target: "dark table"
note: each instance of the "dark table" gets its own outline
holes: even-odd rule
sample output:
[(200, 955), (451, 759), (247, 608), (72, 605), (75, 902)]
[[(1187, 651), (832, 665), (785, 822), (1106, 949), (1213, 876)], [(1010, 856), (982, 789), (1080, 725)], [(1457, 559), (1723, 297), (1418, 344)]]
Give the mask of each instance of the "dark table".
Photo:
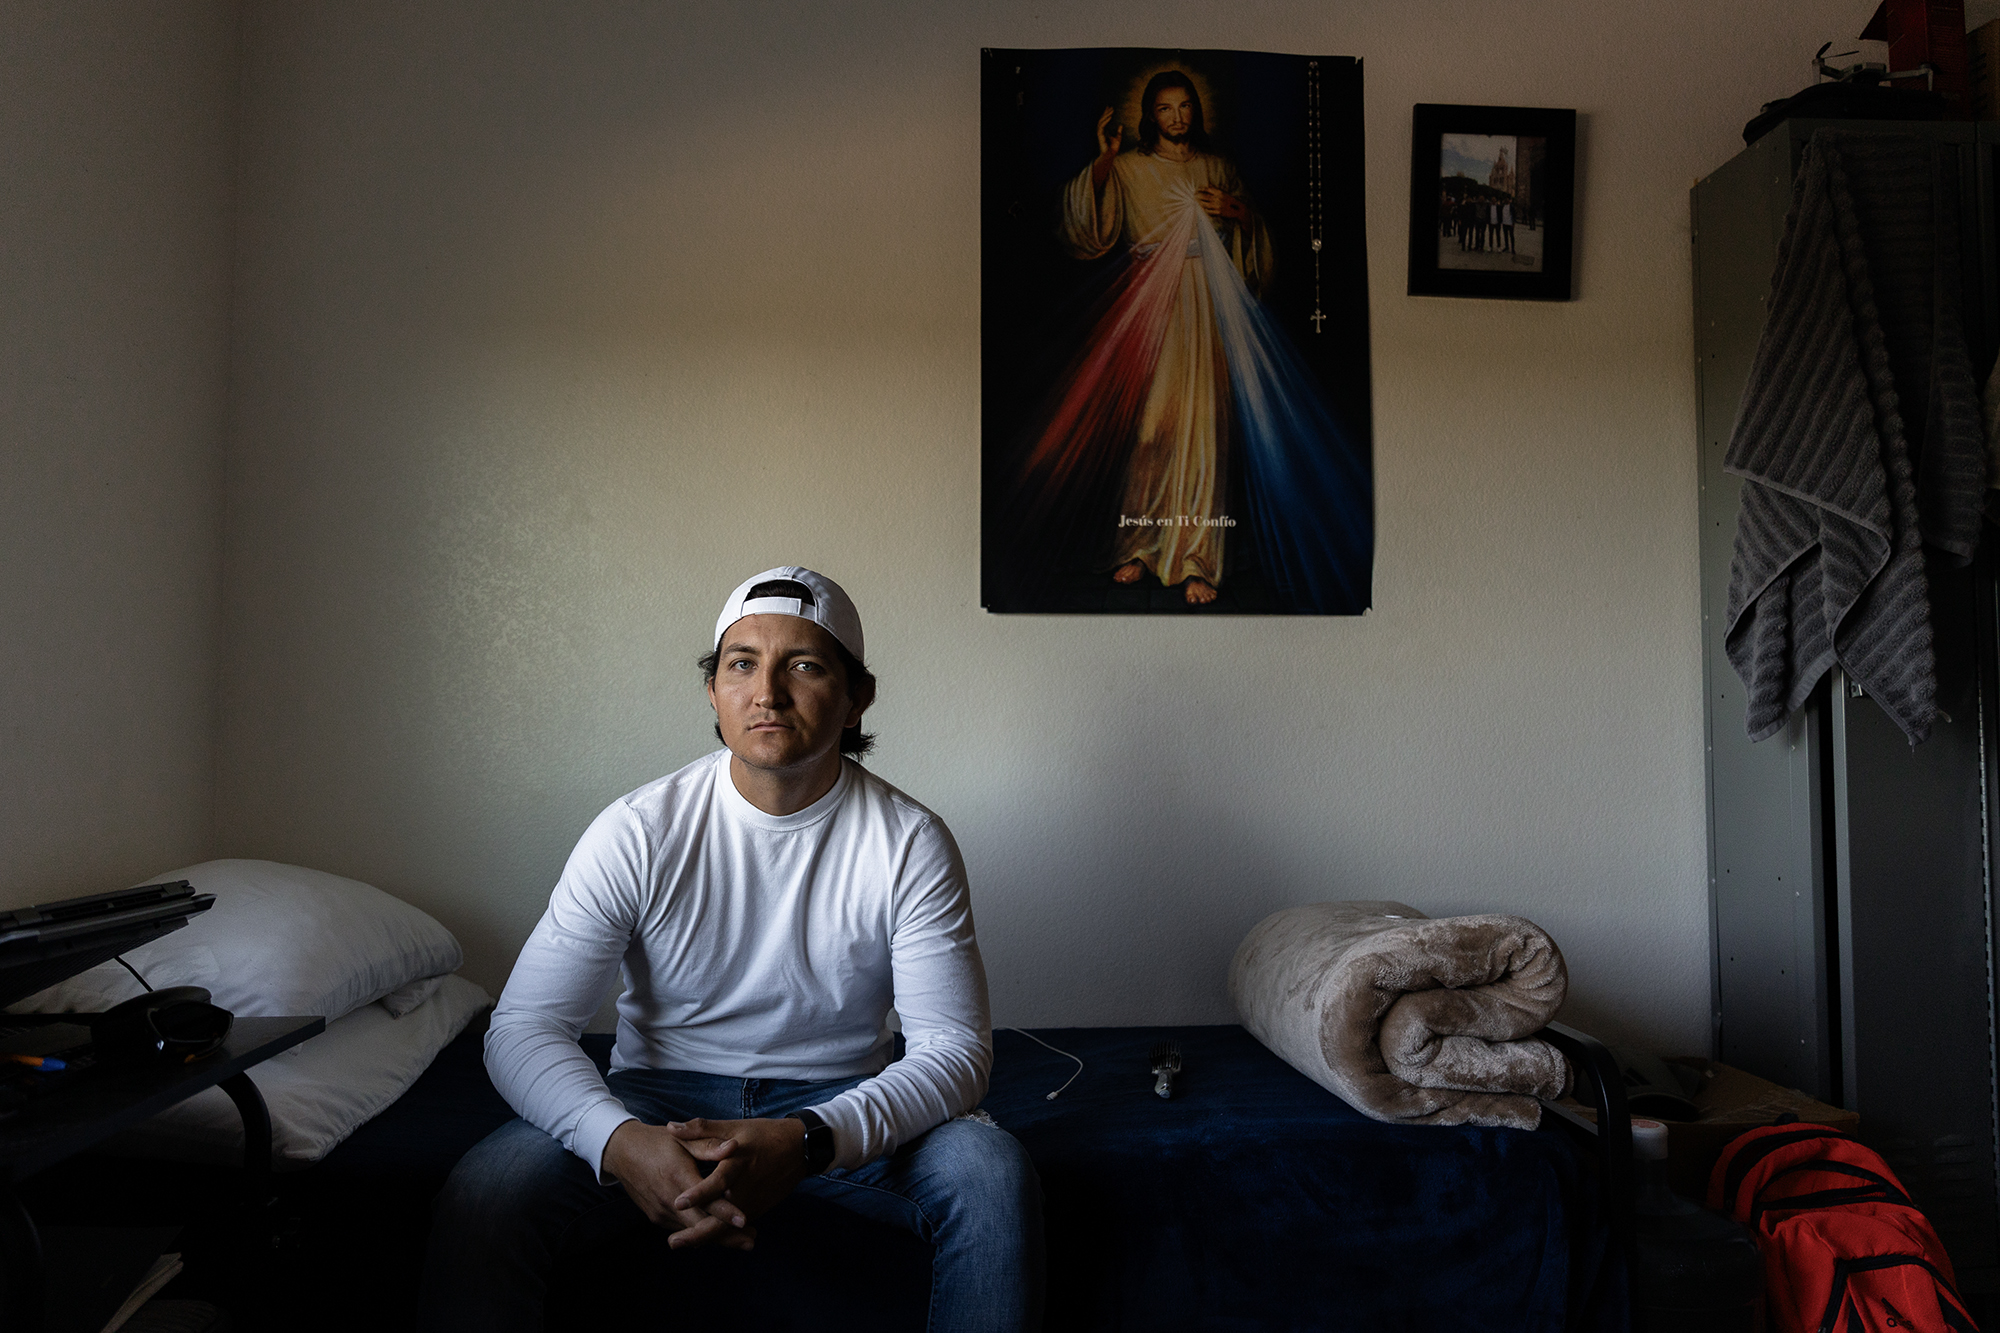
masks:
[(51, 1092), (0, 1126), (0, 1260), (5, 1264), (6, 1290), (0, 1325), (30, 1333), (44, 1325), (45, 1281), (41, 1237), (31, 1216), (12, 1186), (210, 1087), (221, 1087), (242, 1115), (245, 1131), (245, 1176), (252, 1198), (268, 1191), (272, 1132), (265, 1104), (246, 1070), (326, 1029), (323, 1017), (239, 1017), (220, 1050), (192, 1064), (96, 1068), (74, 1088)]

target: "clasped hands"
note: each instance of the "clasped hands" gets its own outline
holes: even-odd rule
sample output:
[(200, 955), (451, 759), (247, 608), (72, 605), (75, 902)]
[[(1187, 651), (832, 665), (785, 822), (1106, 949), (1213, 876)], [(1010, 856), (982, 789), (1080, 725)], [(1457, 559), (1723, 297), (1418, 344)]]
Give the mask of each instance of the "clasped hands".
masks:
[[(755, 1246), (754, 1220), (789, 1194), (804, 1176), (804, 1125), (795, 1119), (695, 1120), (653, 1126), (633, 1119), (621, 1125), (606, 1143), (601, 1162), (652, 1223), (672, 1231), (668, 1244), (675, 1249), (711, 1242), (746, 1251)], [(704, 1177), (702, 1163), (712, 1167)]]

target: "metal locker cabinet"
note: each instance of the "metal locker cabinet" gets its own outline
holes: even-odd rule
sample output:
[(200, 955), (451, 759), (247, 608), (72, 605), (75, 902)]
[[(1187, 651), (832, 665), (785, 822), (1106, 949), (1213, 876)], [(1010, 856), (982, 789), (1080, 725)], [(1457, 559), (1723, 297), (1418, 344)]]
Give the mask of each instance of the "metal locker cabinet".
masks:
[(1985, 549), (1971, 571), (1930, 561), (1942, 717), (1929, 740), (1912, 749), (1882, 711), (1835, 671), (1781, 732), (1753, 746), (1745, 737), (1745, 692), (1723, 650), (1724, 618), (1740, 485), (1721, 465), (1756, 347), (1800, 155), (1815, 128), (1914, 135), (1955, 146), (1966, 330), (1977, 372), (1993, 362), (1997, 255), (1993, 166), (2000, 125), (1794, 120), (1778, 127), (1697, 184), (1692, 191), (1695, 331), (1714, 1042), (1715, 1058), (1861, 1113), (1861, 1136), (1884, 1154), (1940, 1230), (1969, 1298), (2000, 1293), (2000, 1197), (1996, 1197), (1992, 867), (1989, 809), (2000, 784), (1996, 721), (1993, 552)]

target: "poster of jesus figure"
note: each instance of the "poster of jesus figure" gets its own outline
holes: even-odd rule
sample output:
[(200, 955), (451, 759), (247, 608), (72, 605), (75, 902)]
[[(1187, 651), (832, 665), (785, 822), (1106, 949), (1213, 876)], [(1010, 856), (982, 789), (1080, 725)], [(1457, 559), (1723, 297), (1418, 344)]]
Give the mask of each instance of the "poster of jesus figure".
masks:
[(999, 612), (1358, 614), (1371, 604), (1373, 525), (1360, 65), (1350, 58), (1124, 48), (984, 52), (982, 127), (983, 394), (982, 605)]

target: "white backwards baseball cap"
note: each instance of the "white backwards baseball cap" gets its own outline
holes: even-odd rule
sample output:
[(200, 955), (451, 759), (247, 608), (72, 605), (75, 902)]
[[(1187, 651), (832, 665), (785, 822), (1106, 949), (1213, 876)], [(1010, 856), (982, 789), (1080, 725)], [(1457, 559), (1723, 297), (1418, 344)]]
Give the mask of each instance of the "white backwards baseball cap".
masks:
[[(759, 614), (779, 614), (797, 617), (821, 626), (858, 660), (865, 662), (863, 631), (859, 614), (850, 598), (836, 582), (808, 568), (788, 566), (774, 568), (752, 576), (739, 585), (725, 602), (716, 623), (713, 647), (719, 649), (727, 629), (742, 617)], [(808, 591), (806, 597), (766, 596), (751, 598), (748, 594), (759, 585), (777, 581), (796, 582)]]

